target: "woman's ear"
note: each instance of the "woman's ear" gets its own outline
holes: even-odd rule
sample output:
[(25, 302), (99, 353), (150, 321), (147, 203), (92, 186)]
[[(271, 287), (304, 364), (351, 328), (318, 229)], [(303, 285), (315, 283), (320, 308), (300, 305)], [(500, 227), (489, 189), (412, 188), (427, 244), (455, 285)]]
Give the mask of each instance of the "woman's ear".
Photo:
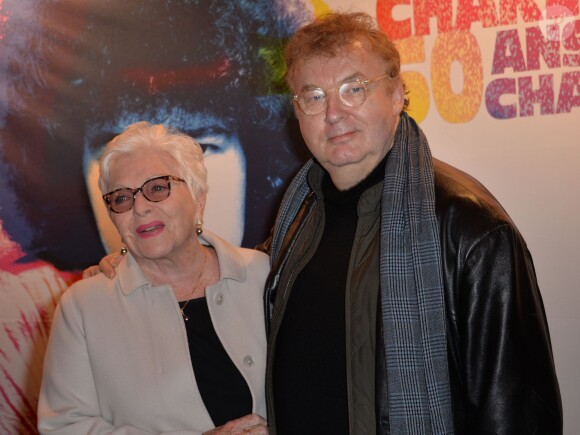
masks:
[(206, 194), (204, 193), (196, 197), (195, 201), (196, 201), (199, 213), (199, 217), (202, 218), (204, 214), (205, 207), (206, 201)]

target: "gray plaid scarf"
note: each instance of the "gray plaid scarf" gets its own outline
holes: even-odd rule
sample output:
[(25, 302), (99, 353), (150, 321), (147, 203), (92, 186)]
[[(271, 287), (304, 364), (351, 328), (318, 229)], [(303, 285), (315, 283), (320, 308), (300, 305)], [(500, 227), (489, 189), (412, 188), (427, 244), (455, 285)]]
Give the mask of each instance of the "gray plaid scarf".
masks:
[[(431, 155), (426, 138), (414, 120), (403, 112), (395, 137), (394, 144), (387, 161), (382, 198), (380, 261), (381, 308), (387, 371), (390, 434), (453, 434), (453, 421), (447, 359), (441, 252), (435, 209), (434, 178)], [(314, 161), (310, 160), (297, 174), (284, 196), (274, 228), (271, 255), (273, 265), (279, 253), (285, 234), (310, 190), (307, 181), (307, 174)]]

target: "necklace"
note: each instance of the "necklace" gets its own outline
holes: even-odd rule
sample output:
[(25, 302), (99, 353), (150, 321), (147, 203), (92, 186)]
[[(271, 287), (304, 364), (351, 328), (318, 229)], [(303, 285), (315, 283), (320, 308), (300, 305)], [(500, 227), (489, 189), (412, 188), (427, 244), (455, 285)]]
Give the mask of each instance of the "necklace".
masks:
[[(189, 317), (184, 311), (186, 307), (193, 298), (189, 298), (185, 303), (180, 309), (181, 313), (183, 317), (184, 321), (188, 321)], [(207, 261), (207, 256), (204, 252), (204, 261), (199, 274), (196, 281), (196, 285), (199, 282)], [(195, 292), (195, 285), (192, 293), (192, 297)]]

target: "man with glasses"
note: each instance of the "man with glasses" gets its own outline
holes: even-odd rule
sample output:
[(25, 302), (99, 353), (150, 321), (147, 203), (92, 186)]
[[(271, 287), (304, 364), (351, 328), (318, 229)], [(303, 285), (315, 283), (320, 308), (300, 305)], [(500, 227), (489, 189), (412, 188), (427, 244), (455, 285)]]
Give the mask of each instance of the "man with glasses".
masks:
[(272, 267), (265, 294), (268, 339), (267, 398), (270, 433), (395, 434), (493, 433), (497, 434), (562, 433), (562, 411), (547, 322), (530, 253), (515, 225), (495, 198), (472, 177), (431, 157), (428, 142), (418, 125), (405, 111), (408, 104), (397, 49), (364, 13), (336, 14), (323, 17), (297, 31), (286, 50), (287, 78), (303, 138), (313, 156), (294, 179), (283, 200), (269, 243)]

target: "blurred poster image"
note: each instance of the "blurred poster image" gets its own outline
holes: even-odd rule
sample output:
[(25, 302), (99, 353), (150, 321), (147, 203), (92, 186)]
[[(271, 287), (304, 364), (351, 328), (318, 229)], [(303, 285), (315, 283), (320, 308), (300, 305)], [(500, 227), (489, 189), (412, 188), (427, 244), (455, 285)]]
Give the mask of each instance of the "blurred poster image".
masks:
[(296, 27), (311, 17), (299, 1), (255, 1), (61, 0), (0, 0), (0, 299), (0, 433), (34, 433), (36, 421), (35, 410), (39, 379), (27, 374), (41, 364), (51, 314), (61, 293), (83, 268), (96, 263), (106, 252), (120, 248), (120, 238), (109, 220), (97, 186), (99, 157), (105, 144), (129, 124), (143, 120), (175, 127), (197, 139), (202, 145), (209, 174), (209, 189), (204, 225), (235, 244), (251, 247), (266, 239), (279, 197), (289, 177), (295, 172), (304, 156), (299, 156), (300, 139), (283, 82), (282, 46)]

